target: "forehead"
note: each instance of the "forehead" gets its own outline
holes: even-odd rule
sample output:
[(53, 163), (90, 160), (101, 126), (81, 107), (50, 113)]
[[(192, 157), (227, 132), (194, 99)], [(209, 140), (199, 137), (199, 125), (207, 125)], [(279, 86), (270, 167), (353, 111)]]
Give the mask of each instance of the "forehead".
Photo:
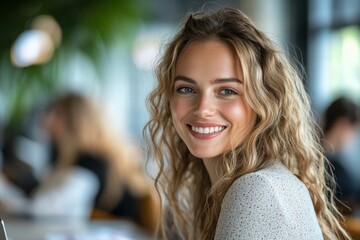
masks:
[(242, 78), (242, 74), (239, 56), (232, 46), (220, 40), (210, 39), (212, 40), (199, 40), (189, 43), (179, 55), (175, 68), (176, 75), (183, 75), (194, 78), (226, 78), (233, 77)]

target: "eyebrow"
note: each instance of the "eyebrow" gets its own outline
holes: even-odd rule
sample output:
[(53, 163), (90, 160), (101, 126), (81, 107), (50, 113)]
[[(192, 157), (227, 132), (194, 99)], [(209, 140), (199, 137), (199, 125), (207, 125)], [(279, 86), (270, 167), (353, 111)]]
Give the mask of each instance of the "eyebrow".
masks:
[[(233, 82), (243, 84), (243, 81), (237, 78), (218, 78), (211, 82), (214, 84), (229, 82)], [(194, 84), (196, 84), (196, 81), (190, 78), (181, 75), (177, 75), (174, 80), (177, 81), (179, 80), (187, 82)]]

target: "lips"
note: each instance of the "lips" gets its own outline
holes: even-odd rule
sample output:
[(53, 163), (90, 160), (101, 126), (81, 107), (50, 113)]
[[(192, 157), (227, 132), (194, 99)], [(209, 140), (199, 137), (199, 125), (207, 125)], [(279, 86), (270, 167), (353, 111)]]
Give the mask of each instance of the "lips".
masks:
[(225, 129), (225, 126), (208, 127), (199, 127), (191, 126), (191, 130), (197, 133), (204, 134), (209, 134), (219, 132)]
[(208, 139), (213, 138), (221, 134), (224, 129), (226, 129), (226, 126), (215, 124), (210, 124), (206, 123), (208, 124), (188, 124), (188, 128), (189, 128), (191, 134), (195, 137), (201, 139)]

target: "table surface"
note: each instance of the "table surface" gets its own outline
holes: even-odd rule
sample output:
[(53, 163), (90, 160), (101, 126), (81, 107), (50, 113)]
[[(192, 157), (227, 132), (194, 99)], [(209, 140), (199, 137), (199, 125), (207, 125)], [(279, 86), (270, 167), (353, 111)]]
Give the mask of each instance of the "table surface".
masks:
[(139, 240), (149, 240), (154, 238), (150, 235), (130, 222), (124, 221), (77, 221), (71, 221), (50, 219), (34, 220), (4, 219), (6, 229), (9, 240), (96, 240), (130, 240), (134, 239)]

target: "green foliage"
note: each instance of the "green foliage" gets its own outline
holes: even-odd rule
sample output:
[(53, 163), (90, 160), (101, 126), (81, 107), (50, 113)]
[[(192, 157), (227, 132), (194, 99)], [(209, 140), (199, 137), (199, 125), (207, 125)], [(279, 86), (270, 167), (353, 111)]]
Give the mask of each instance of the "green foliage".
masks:
[[(32, 0), (5, 0), (0, 4), (0, 31), (2, 35), (0, 39), (0, 80), (0, 95), (7, 101), (1, 103), (9, 123), (9, 127), (15, 131), (18, 127), (24, 113), (40, 96), (47, 96), (59, 90), (63, 59), (60, 55), (69, 54), (75, 49), (87, 55), (93, 61), (95, 68), (100, 65), (98, 56), (105, 50), (106, 46), (120, 39), (124, 42), (130, 43), (137, 25), (146, 12), (143, 0), (128, 1), (120, 0), (54, 0), (50, 1)], [(11, 46), (19, 35), (24, 31), (30, 28), (31, 21), (37, 16), (43, 14), (52, 15), (62, 28), (63, 40), (61, 46), (56, 51), (51, 61), (43, 65), (36, 65), (23, 68), (19, 68), (11, 64), (10, 59)]]

